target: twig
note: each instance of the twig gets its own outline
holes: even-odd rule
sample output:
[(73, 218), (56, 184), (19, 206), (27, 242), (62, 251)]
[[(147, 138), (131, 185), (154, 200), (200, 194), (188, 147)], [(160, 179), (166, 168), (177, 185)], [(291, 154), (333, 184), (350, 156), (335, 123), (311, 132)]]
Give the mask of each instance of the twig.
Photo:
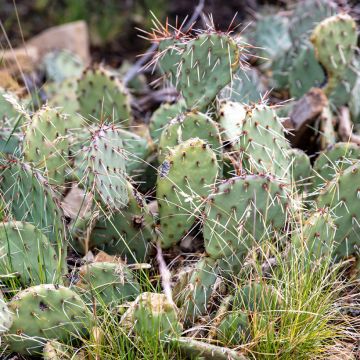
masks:
[[(136, 61), (132, 67), (128, 70), (123, 79), (125, 86), (129, 82), (140, 72), (141, 72), (145, 64), (151, 59), (158, 47), (158, 43), (153, 43), (149, 49), (145, 53), (141, 58)], [(195, 8), (193, 13), (191, 17), (185, 26), (184, 25), (183, 31), (185, 32), (190, 29), (197, 20), (201, 13), (205, 4), (205, 0), (200, 0), (198, 4)]]
[(340, 108), (339, 121), (338, 132), (341, 139), (343, 141), (356, 143), (356, 144), (360, 145), (360, 136), (353, 133), (353, 126), (350, 119), (350, 112), (348, 108), (346, 107), (342, 107)]
[(169, 303), (174, 304), (174, 302), (172, 298), (171, 281), (171, 274), (166, 264), (162, 254), (162, 249), (160, 245), (160, 241), (158, 241), (156, 245), (157, 249), (157, 256), (156, 256), (159, 266), (159, 270), (163, 289)]

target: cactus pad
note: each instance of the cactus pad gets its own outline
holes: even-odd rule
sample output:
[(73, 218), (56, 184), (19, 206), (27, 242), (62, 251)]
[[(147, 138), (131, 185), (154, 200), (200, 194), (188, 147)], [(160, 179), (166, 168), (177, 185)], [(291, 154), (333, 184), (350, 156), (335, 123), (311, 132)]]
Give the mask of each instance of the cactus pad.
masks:
[(221, 145), (220, 134), (216, 123), (211, 118), (204, 114), (194, 111), (193, 112), (185, 113), (170, 121), (164, 129), (160, 137), (158, 149), (159, 153), (158, 157), (160, 163), (164, 161), (167, 154), (171, 148), (189, 139), (196, 137), (204, 141), (217, 153), (221, 152)]
[(81, 113), (89, 123), (96, 123), (101, 122), (116, 123), (124, 127), (130, 125), (131, 119), (130, 100), (128, 92), (123, 85), (117, 78), (106, 71), (101, 69), (88, 69), (83, 74), (78, 83), (77, 94)]
[(163, 248), (168, 248), (175, 244), (190, 230), (194, 223), (196, 215), (203, 203), (203, 200), (211, 190), (210, 187), (215, 184), (218, 171), (217, 159), (215, 154), (204, 141), (196, 138), (184, 142), (171, 149), (164, 162), (160, 165), (157, 183), (157, 191), (156, 195), (159, 203), (159, 213), (161, 229), (161, 244)]
[(354, 143), (339, 142), (333, 145), (328, 146), (328, 148), (322, 152), (320, 154), (316, 160), (313, 167), (313, 171), (314, 175), (312, 181), (312, 185), (314, 190), (324, 186), (329, 182), (335, 177), (337, 172), (344, 171), (350, 166), (360, 159), (360, 146)]
[(215, 260), (206, 257), (200, 260), (199, 260), (195, 267), (191, 272), (188, 283), (183, 291), (179, 295), (177, 302), (182, 313), (182, 316), (194, 322), (199, 316), (207, 314), (207, 307), (214, 289), (213, 288), (218, 276), (218, 272)]
[(189, 109), (195, 108), (201, 110), (209, 104), (216, 96), (221, 89), (231, 81), (233, 74), (237, 71), (239, 67), (240, 49), (234, 40), (228, 35), (215, 33), (209, 34), (204, 33), (200, 35), (195, 39), (188, 42), (182, 55), (178, 70), (179, 72), (178, 86), (185, 100), (186, 104)]
[(91, 323), (91, 313), (78, 295), (68, 288), (50, 284), (52, 285), (40, 285), (26, 289), (18, 293), (8, 304), (10, 311), (14, 314), (13, 319), (13, 323), (8, 333), (4, 338), (5, 343), (8, 344), (11, 351), (26, 355), (31, 355), (40, 354), (47, 339), (56, 339), (62, 342), (68, 342), (71, 332), (80, 336), (85, 334)]
[(177, 319), (178, 313), (177, 307), (166, 298), (165, 294), (144, 292), (132, 303), (127, 311), (123, 316), (121, 320), (121, 324), (127, 324), (130, 328), (134, 328), (137, 335), (145, 338), (154, 337), (163, 340), (170, 336), (178, 336), (182, 329), (182, 327)]
[(132, 272), (123, 263), (98, 262), (83, 265), (80, 269), (79, 276), (80, 278), (76, 285), (86, 292), (85, 296), (89, 296), (90, 302), (93, 298), (97, 299), (101, 298), (100, 304), (113, 305), (118, 305), (126, 301), (130, 301), (136, 298), (140, 291), (139, 285)]
[(339, 14), (324, 20), (316, 26), (312, 34), (311, 39), (314, 45), (316, 57), (326, 70), (329, 77), (338, 76), (343, 73), (352, 61), (357, 41), (356, 21), (350, 16), (346, 14)]
[(65, 172), (68, 162), (68, 141), (66, 137), (67, 133), (67, 118), (54, 109), (44, 107), (34, 114), (25, 134), (25, 143), (24, 156), (26, 161), (33, 163), (35, 167), (43, 171), (43, 175), (51, 184), (58, 185), (62, 185), (65, 181)]
[(360, 160), (357, 163), (338, 173), (335, 177), (320, 193), (316, 201), (318, 208), (329, 208), (335, 225), (337, 229), (335, 235), (335, 243), (334, 256), (337, 258), (342, 258), (356, 253), (360, 242), (360, 223), (359, 219), (360, 209)]
[(288, 175), (289, 157), (287, 151), (290, 147), (285, 137), (285, 130), (279, 119), (276, 115), (273, 109), (265, 105), (255, 105), (247, 110), (247, 114), (243, 124), (242, 133), (240, 140), (240, 149), (244, 162), (245, 169), (250, 173), (269, 173), (275, 175), (280, 178), (286, 179)]
[(205, 210), (204, 232), (205, 248), (206, 252), (213, 258), (226, 258), (235, 255), (241, 258), (246, 255), (249, 249), (263, 240), (273, 236), (274, 232), (282, 229), (286, 222), (287, 216), (288, 198), (285, 187), (278, 181), (273, 178), (260, 175), (247, 175), (228, 180), (218, 186), (214, 193), (209, 196)]
[(150, 243), (153, 238), (153, 218), (141, 194), (128, 183), (127, 184), (128, 197), (129, 199), (127, 206), (120, 211), (116, 212), (111, 215), (105, 215), (99, 218), (96, 223), (91, 235), (89, 244), (90, 248), (96, 248), (104, 250), (107, 254), (115, 254), (127, 259), (129, 263), (146, 261), (148, 255), (150, 250)]
[(31, 224), (17, 221), (18, 222), (3, 222), (0, 226), (0, 273), (5, 274), (9, 274), (16, 273), (22, 284), (26, 285), (30, 284), (35, 285), (42, 283), (58, 282), (59, 278), (57, 273), (59, 264), (57, 256), (49, 241), (44, 234)]

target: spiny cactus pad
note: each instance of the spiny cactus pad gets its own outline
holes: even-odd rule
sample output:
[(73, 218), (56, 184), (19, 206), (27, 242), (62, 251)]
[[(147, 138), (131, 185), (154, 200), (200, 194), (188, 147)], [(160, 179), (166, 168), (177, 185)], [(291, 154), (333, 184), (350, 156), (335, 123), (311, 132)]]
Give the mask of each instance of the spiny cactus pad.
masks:
[(127, 259), (129, 263), (146, 261), (148, 255), (150, 250), (150, 243), (153, 238), (153, 232), (154, 220), (142, 195), (129, 183), (127, 183), (128, 203), (126, 207), (110, 215), (105, 214), (98, 219), (91, 234), (89, 246), (92, 248), (97, 248), (102, 250), (109, 254), (116, 254)]
[(80, 336), (84, 336), (91, 323), (91, 313), (78, 295), (68, 288), (50, 284), (46, 284), (28, 288), (18, 293), (8, 304), (10, 310), (13, 314), (13, 323), (8, 333), (4, 338), (5, 343), (8, 344), (11, 351), (26, 355), (30, 355), (41, 354), (44, 345), (47, 339), (56, 339), (62, 342), (68, 341), (72, 333)]
[(331, 256), (334, 246), (334, 240), (336, 229), (330, 214), (324, 209), (320, 209), (315, 211), (314, 211), (304, 224), (300, 231), (295, 231), (291, 241), (295, 251), (299, 251), (301, 254), (305, 254), (303, 261), (311, 264), (311, 259), (319, 259), (324, 256)]
[(195, 267), (191, 272), (188, 283), (179, 295), (177, 302), (181, 310), (182, 316), (194, 322), (199, 316), (207, 314), (207, 307), (212, 294), (214, 290), (213, 288), (218, 276), (218, 270), (216, 265), (216, 261), (208, 257), (199, 260)]
[(158, 149), (159, 153), (158, 157), (160, 163), (164, 161), (167, 154), (171, 148), (189, 139), (196, 137), (206, 142), (217, 154), (221, 153), (221, 145), (220, 134), (216, 123), (208, 116), (196, 111), (184, 113), (169, 122), (162, 132), (159, 142)]
[(100, 299), (100, 305), (118, 305), (124, 302), (133, 300), (138, 296), (140, 289), (138, 282), (129, 268), (125, 265), (119, 262), (118, 263), (102, 262), (93, 262), (95, 263), (86, 264), (81, 267), (79, 273), (80, 280), (75, 285), (85, 291), (85, 296), (89, 297), (90, 302), (94, 299)]
[(342, 74), (352, 61), (357, 41), (356, 21), (349, 15), (345, 14), (339, 14), (324, 20), (316, 26), (311, 36), (311, 41), (313, 42), (316, 56), (327, 72), (328, 76), (338, 76)]
[(94, 131), (89, 146), (84, 148), (83, 154), (85, 170), (85, 178), (81, 180), (82, 184), (96, 195), (106, 207), (113, 209), (119, 209), (127, 205), (128, 199), (128, 194), (126, 184), (126, 168), (125, 153), (123, 147), (123, 143), (119, 131), (113, 126), (102, 125)]
[(34, 225), (48, 237), (56, 252), (59, 258), (61, 254), (61, 262), (64, 263), (66, 255), (66, 238), (64, 224), (63, 213), (59, 205), (58, 199), (45, 179), (41, 176), (39, 172), (33, 169), (27, 164), (19, 161), (7, 160), (1, 160), (0, 183), (0, 190), (6, 203), (14, 219), (20, 221), (25, 221)]
[(158, 64), (161, 70), (166, 76), (170, 81), (171, 83), (175, 84), (177, 76), (177, 70), (179, 63), (181, 60), (181, 56), (186, 44), (182, 39), (178, 39), (174, 37), (170, 37), (168, 38), (162, 39), (159, 43), (157, 56)]
[(196, 138), (184, 142), (171, 149), (164, 162), (160, 165), (157, 183), (157, 191), (156, 195), (159, 203), (159, 216), (161, 228), (161, 233), (160, 240), (163, 248), (168, 248), (175, 244), (190, 230), (194, 223), (197, 214), (202, 206), (204, 199), (211, 190), (211, 186), (215, 184), (218, 171), (217, 159), (215, 154), (203, 140)]
[(242, 69), (239, 69), (234, 76), (231, 83), (224, 88), (220, 93), (220, 98), (231, 101), (235, 102), (239, 102), (249, 104), (258, 102), (262, 100), (262, 95), (266, 93), (266, 88), (262, 82), (261, 78), (257, 70), (253, 68), (246, 68)]
[(240, 49), (234, 40), (229, 36), (225, 34), (209, 33), (205, 33), (200, 35), (195, 39), (188, 42), (182, 55), (178, 70), (179, 72), (178, 87), (182, 94), (189, 109), (195, 108), (201, 110), (211, 102), (222, 88), (230, 82), (233, 75), (239, 68)]
[(131, 121), (130, 97), (127, 91), (121, 82), (114, 76), (102, 69), (88, 69), (83, 74), (78, 83), (77, 94), (80, 108), (80, 112), (89, 123), (96, 123), (101, 122), (116, 123), (124, 127), (130, 125)]
[(34, 226), (28, 223), (17, 221), (12, 222), (3, 222), (0, 226), (0, 273), (4, 275), (9, 274), (17, 274), (22, 284), (26, 285), (30, 284), (35, 285), (43, 283), (58, 282), (59, 278), (58, 270), (59, 264), (57, 256), (49, 241), (45, 235)]
[(304, 187), (304, 185), (311, 183), (312, 167), (311, 168), (310, 158), (306, 154), (306, 153), (299, 149), (293, 148), (287, 151), (289, 153), (291, 166), (289, 170), (290, 172), (292, 181), (295, 185), (297, 189)]
[(240, 150), (242, 154), (244, 167), (250, 174), (256, 172), (265, 174), (269, 173), (284, 179), (288, 176), (289, 157), (287, 150), (291, 147), (285, 137), (285, 130), (279, 119), (276, 115), (273, 109), (265, 105), (255, 105), (247, 110), (247, 114), (242, 126), (242, 135), (240, 138)]
[(127, 324), (130, 328), (134, 328), (137, 335), (146, 339), (151, 338), (158, 338), (163, 340), (169, 337), (177, 336), (181, 332), (182, 327), (178, 320), (178, 310), (175, 304), (172, 303), (167, 299), (165, 294), (152, 293), (148, 292), (144, 292), (132, 303), (127, 311), (123, 316), (121, 320), (121, 324)]
[(182, 99), (177, 102), (172, 104), (167, 103), (163, 103), (152, 115), (150, 119), (149, 127), (150, 135), (154, 142), (158, 141), (164, 128), (167, 123), (181, 113), (185, 105)]
[(325, 19), (333, 15), (337, 12), (337, 7), (336, 3), (331, 0), (302, 0), (301, 2), (297, 2), (291, 19), (290, 26), (290, 34), (292, 39), (295, 43), (304, 37), (309, 36), (316, 25)]
[(245, 175), (247, 176), (236, 177), (226, 181), (221, 184), (215, 189), (214, 193), (209, 196), (205, 210), (204, 229), (205, 250), (212, 258), (225, 258), (235, 255), (241, 258), (246, 255), (250, 248), (273, 236), (275, 231), (281, 230), (285, 223), (287, 218), (287, 209), (289, 202), (287, 194), (283, 184), (273, 178), (260, 175)]
[(321, 66), (318, 62), (315, 56), (314, 47), (310, 44), (306, 43), (296, 50), (296, 53), (292, 62), (292, 65), (289, 71), (289, 88), (291, 97), (299, 98), (309, 91), (313, 87), (320, 87), (326, 80), (324, 72)]
[(344, 171), (340, 171), (335, 177), (320, 193), (316, 201), (318, 208), (330, 208), (330, 214), (332, 215), (334, 223), (337, 229), (335, 235), (335, 249), (333, 254), (337, 258), (342, 258), (357, 253), (360, 240), (360, 222), (359, 218), (360, 210), (360, 160), (355, 165), (351, 166)]
[(50, 52), (44, 56), (43, 61), (47, 78), (47, 80), (53, 81), (60, 84), (63, 80), (70, 78), (75, 78), (79, 77), (82, 73), (84, 68), (82, 61), (79, 57), (72, 53), (66, 50), (59, 50), (57, 51)]
[(48, 107), (44, 107), (37, 112), (33, 116), (25, 134), (25, 140), (24, 157), (26, 161), (33, 163), (36, 168), (42, 170), (44, 176), (51, 184), (58, 185), (62, 185), (65, 181), (65, 171), (68, 164), (68, 148), (69, 146), (67, 138), (67, 117), (60, 114), (57, 110)]
[(345, 171), (348, 167), (352, 165), (360, 159), (360, 146), (354, 143), (339, 142), (333, 145), (327, 146), (329, 147), (320, 153), (315, 162), (313, 168), (313, 172), (312, 185), (314, 190), (316, 190), (320, 187), (322, 187), (332, 180), (338, 172)]

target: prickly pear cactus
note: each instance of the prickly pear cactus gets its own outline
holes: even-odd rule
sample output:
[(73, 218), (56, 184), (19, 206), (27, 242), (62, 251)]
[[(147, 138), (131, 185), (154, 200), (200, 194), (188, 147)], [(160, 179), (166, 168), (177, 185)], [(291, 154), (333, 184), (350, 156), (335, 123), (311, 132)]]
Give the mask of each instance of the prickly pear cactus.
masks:
[(118, 305), (126, 301), (134, 300), (140, 294), (140, 287), (131, 270), (126, 265), (119, 262), (118, 263), (102, 262), (93, 262), (95, 263), (86, 264), (81, 267), (79, 271), (79, 281), (75, 284), (85, 292), (85, 297), (89, 297), (90, 302), (94, 298), (99, 301), (100, 305)]
[(326, 79), (324, 72), (321, 66), (316, 59), (314, 49), (312, 45), (306, 42), (297, 49), (290, 68), (288, 77), (289, 85), (290, 96), (295, 98), (299, 98), (309, 91), (313, 87), (321, 87), (325, 83)]
[(156, 57), (159, 66), (161, 71), (166, 75), (166, 77), (171, 83), (175, 84), (177, 77), (177, 69), (179, 64), (181, 60), (181, 56), (186, 46), (186, 42), (182, 39), (174, 37), (170, 37), (163, 39), (159, 42), (158, 53)]
[(126, 207), (110, 215), (105, 214), (98, 219), (91, 234), (89, 248), (97, 248), (102, 250), (109, 254), (119, 254), (122, 258), (126, 258), (129, 263), (146, 261), (150, 251), (151, 247), (150, 243), (153, 238), (154, 219), (142, 195), (129, 183), (127, 183), (127, 189), (129, 201)]
[(44, 107), (37, 112), (33, 116), (25, 134), (24, 157), (27, 162), (33, 163), (35, 167), (39, 169), (43, 172), (43, 176), (52, 184), (62, 186), (65, 181), (65, 171), (68, 165), (68, 153), (69, 144), (67, 138), (67, 117), (60, 114), (56, 109), (52, 109), (48, 107)]
[(208, 116), (193, 110), (192, 112), (182, 114), (168, 123), (165, 127), (160, 138), (158, 148), (158, 158), (160, 163), (164, 161), (166, 156), (171, 149), (173, 147), (189, 139), (196, 137), (206, 142), (213, 149), (215, 153), (220, 154), (221, 152), (221, 143), (220, 134), (216, 123)]
[(359, 187), (360, 181), (360, 160), (357, 163), (336, 174), (334, 179), (320, 192), (316, 202), (318, 208), (330, 208), (330, 213), (333, 217), (334, 223), (337, 229), (335, 235), (335, 248), (333, 253), (336, 258), (342, 258), (356, 253), (359, 243), (359, 233), (360, 193)]
[(0, 335), (1, 335), (7, 332), (10, 328), (12, 324), (13, 319), (13, 315), (10, 311), (7, 305), (2, 296), (2, 294), (0, 291)]
[(66, 128), (71, 131), (78, 130), (86, 125), (86, 121), (81, 116), (77, 114), (79, 107), (76, 92), (77, 83), (76, 79), (71, 78), (65, 80), (59, 84), (55, 83), (47, 84), (44, 89), (48, 100), (48, 105), (53, 108), (57, 108), (62, 114), (68, 115), (66, 122)]
[(321, 259), (322, 257), (331, 256), (336, 244), (334, 242), (336, 228), (329, 212), (325, 209), (320, 209), (313, 212), (309, 218), (307, 219), (302, 228), (295, 232), (291, 239), (292, 245), (296, 251), (300, 251), (301, 254), (305, 253), (308, 256), (304, 256), (303, 262), (310, 264), (312, 259)]
[(258, 71), (254, 68), (248, 68), (240, 69), (235, 73), (231, 83), (228, 85), (220, 92), (219, 97), (225, 100), (235, 102), (239, 102), (249, 104), (258, 102), (262, 100), (262, 96), (266, 93), (266, 88), (262, 81)]
[(78, 162), (78, 168), (82, 171), (79, 176), (80, 184), (94, 193), (97, 198), (102, 202), (105, 207), (117, 210), (125, 207), (128, 202), (128, 194), (126, 184), (126, 166), (125, 153), (120, 132), (113, 126), (102, 125), (93, 132), (89, 145), (84, 147), (79, 155)]
[(231, 81), (233, 75), (238, 69), (241, 49), (229, 35), (218, 33), (202, 33), (197, 38), (188, 42), (182, 54), (178, 70), (179, 74), (178, 83), (178, 87), (184, 98), (188, 109), (197, 109), (201, 111), (213, 100), (221, 89)]
[(129, 126), (132, 118), (130, 106), (130, 98), (128, 93), (123, 84), (113, 75), (103, 69), (87, 69), (78, 81), (77, 94), (81, 113), (89, 123), (115, 123), (123, 127)]
[(18, 274), (18, 278), (23, 285), (35, 285), (43, 283), (59, 282), (59, 260), (55, 252), (46, 236), (34, 226), (28, 223), (17, 221), (12, 222), (3, 222), (0, 226), (0, 274)]
[(218, 277), (218, 270), (216, 261), (208, 257), (201, 258), (189, 275), (189, 280), (182, 291), (178, 294), (178, 298), (176, 301), (181, 311), (181, 315), (185, 318), (193, 322), (200, 316), (207, 314), (207, 307), (212, 294), (214, 291), (214, 285)]
[(226, 181), (219, 185), (212, 194), (208, 197), (205, 212), (204, 227), (203, 231), (206, 251), (212, 258), (220, 259), (221, 258), (225, 259), (234, 255), (241, 259), (246, 255), (250, 248), (273, 235), (275, 231), (280, 231), (287, 219), (287, 208), (289, 205), (289, 201), (286, 190), (283, 184), (274, 178), (261, 175), (245, 175), (247, 176), (236, 177)]
[(145, 292), (138, 296), (136, 300), (132, 303), (121, 319), (121, 324), (127, 326), (131, 329), (134, 329), (137, 335), (146, 338), (158, 338), (161, 340), (171, 337), (178, 336), (182, 329), (182, 325), (178, 320), (178, 310), (175, 304), (169, 301), (164, 294)]
[(226, 346), (235, 346), (240, 344), (244, 344), (248, 342), (250, 338), (250, 329), (249, 316), (246, 311), (239, 310), (235, 310), (226, 314), (218, 326), (216, 330), (216, 336), (220, 343)]
[(77, 56), (69, 51), (65, 50), (57, 50), (46, 54), (43, 59), (43, 63), (45, 70), (47, 80), (53, 81), (60, 84), (63, 80), (70, 78), (76, 78), (80, 76), (83, 72), (84, 66), (81, 59)]
[(316, 25), (325, 19), (333, 15), (337, 12), (337, 7), (336, 3), (331, 0), (304, 0), (297, 3), (294, 10), (293, 14), (291, 18), (290, 27), (290, 34), (292, 39), (295, 43), (304, 37), (309, 36)]
[(291, 166), (289, 170), (291, 174), (292, 182), (296, 188), (301, 190), (303, 187), (311, 183), (312, 179), (311, 174), (312, 176), (312, 169), (310, 159), (306, 154), (306, 153), (299, 149), (293, 148), (287, 151), (289, 152)]
[(159, 216), (161, 231), (160, 239), (162, 248), (168, 248), (177, 243), (192, 227), (196, 218), (197, 213), (202, 206), (203, 200), (211, 190), (211, 186), (215, 184), (218, 172), (218, 168), (216, 155), (204, 141), (197, 138), (193, 138), (186, 141), (171, 149), (159, 169), (156, 194), (159, 205)]
[(279, 55), (283, 54), (292, 46), (289, 31), (288, 19), (282, 16), (278, 15), (270, 15), (261, 17), (257, 22), (255, 31), (254, 36), (254, 43), (260, 50), (259, 56), (264, 57), (262, 58), (273, 60), (280, 56)]
[(242, 153), (243, 163), (245, 170), (250, 173), (269, 173), (285, 180), (288, 176), (289, 156), (287, 152), (290, 146), (285, 137), (285, 130), (279, 119), (273, 109), (265, 105), (255, 105), (248, 110), (242, 128), (242, 135), (240, 138), (240, 152)]
[(151, 137), (154, 142), (158, 142), (159, 139), (164, 128), (169, 121), (173, 119), (182, 112), (183, 108), (185, 107), (185, 103), (181, 100), (173, 104), (163, 103), (152, 115), (149, 125), (149, 129)]
[(328, 146), (324, 151), (320, 153), (315, 162), (313, 167), (313, 171), (312, 186), (315, 191), (322, 187), (328, 183), (335, 177), (338, 172), (343, 172), (350, 166), (357, 162), (360, 158), (360, 146), (354, 143), (339, 142), (333, 145)]
[(324, 20), (316, 26), (311, 36), (311, 40), (314, 45), (316, 56), (325, 69), (330, 80), (342, 75), (352, 61), (357, 41), (356, 21), (346, 14), (339, 14)]
[(8, 304), (10, 311), (14, 314), (13, 319), (13, 323), (4, 340), (11, 351), (26, 355), (32, 355), (41, 354), (44, 346), (48, 339), (56, 339), (61, 342), (65, 342), (70, 340), (71, 333), (81, 336), (85, 335), (87, 330), (91, 325), (91, 313), (78, 295), (68, 288), (57, 285), (48, 284), (31, 287), (18, 293)]
[(147, 165), (146, 161), (148, 157), (151, 153), (151, 147), (147, 139), (136, 134), (122, 129), (117, 129), (118, 133), (121, 137), (124, 149), (125, 156), (127, 160), (126, 163), (126, 170), (129, 176), (133, 176), (135, 181), (144, 170)]
[(20, 221), (25, 221), (34, 225), (48, 237), (65, 269), (65, 261), (67, 249), (67, 242), (64, 224), (63, 213), (59, 205), (59, 200), (56, 196), (46, 180), (40, 173), (32, 168), (26, 163), (15, 160), (1, 160), (0, 183), (0, 191), (14, 219)]

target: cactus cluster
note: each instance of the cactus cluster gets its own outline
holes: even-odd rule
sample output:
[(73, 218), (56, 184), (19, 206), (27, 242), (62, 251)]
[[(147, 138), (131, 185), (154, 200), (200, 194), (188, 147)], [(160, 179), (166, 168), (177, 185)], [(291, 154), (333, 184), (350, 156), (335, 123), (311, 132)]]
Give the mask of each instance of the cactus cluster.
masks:
[[(66, 358), (66, 346), (74, 339), (88, 336), (94, 314), (100, 317), (106, 307), (118, 314), (127, 308), (118, 324), (131, 336), (155, 336), (163, 342), (175, 342), (188, 354), (217, 353), (221, 360), (222, 347), (179, 337), (183, 329), (200, 328), (205, 318), (214, 325), (208, 337), (226, 347), (236, 347), (251, 340), (251, 321), (268, 322), (267, 311), (281, 309), (281, 297), (266, 279), (251, 279), (249, 284), (233, 282), (251, 262), (264, 243), (272, 243), (289, 258), (300, 249), (306, 249), (304, 263), (330, 258), (336, 263), (352, 256), (359, 263), (360, 228), (360, 150), (356, 130), (345, 140), (336, 114), (348, 106), (351, 120), (358, 123), (357, 99), (359, 83), (356, 22), (350, 16), (339, 12), (336, 5), (326, 0), (299, 2), (291, 11), (262, 16), (240, 34), (214, 30), (166, 33), (158, 38), (158, 50), (154, 57), (160, 81), (178, 93), (172, 103), (163, 103), (149, 116), (140, 119), (135, 105), (138, 94), (127, 89), (118, 70), (97, 66), (85, 68), (80, 60), (66, 52), (48, 53), (40, 67), (46, 76), (44, 104), (33, 103), (30, 98), (21, 99), (5, 90), (0, 90), (0, 210), (0, 285), (13, 286), (15, 293), (0, 299), (0, 334), (9, 351), (27, 355), (43, 354), (44, 358)], [(321, 93), (322, 108), (302, 125), (295, 117), (303, 100), (315, 92)], [(148, 292), (137, 270), (151, 266), (148, 276), (163, 280), (164, 293)], [(170, 280), (162, 262), (162, 253), (172, 271)], [(225, 349), (223, 355), (238, 358), (236, 351)], [(78, 189), (80, 199), (70, 200), (74, 189)], [(105, 259), (93, 258), (100, 250), (107, 254)]]

